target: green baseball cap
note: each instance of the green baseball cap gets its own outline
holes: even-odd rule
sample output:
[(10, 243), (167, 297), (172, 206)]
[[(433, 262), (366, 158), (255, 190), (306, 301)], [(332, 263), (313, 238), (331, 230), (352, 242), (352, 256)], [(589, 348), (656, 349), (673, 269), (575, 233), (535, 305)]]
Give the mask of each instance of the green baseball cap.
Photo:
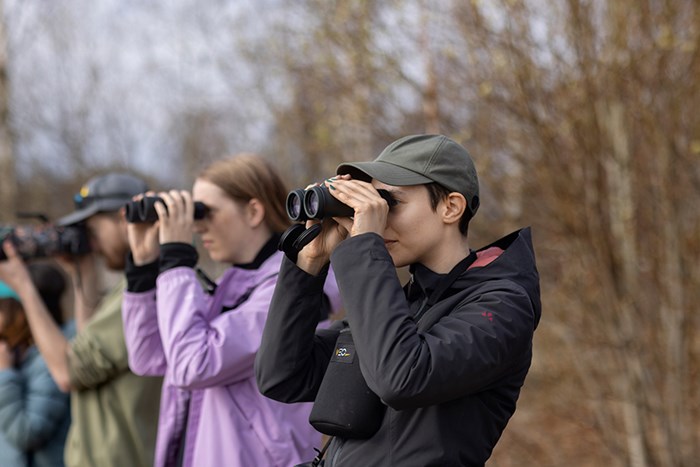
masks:
[(386, 184), (396, 186), (407, 186), (433, 183), (437, 183), (454, 192), (462, 194), (467, 201), (472, 217), (479, 207), (479, 186), (477, 173), (472, 158), (464, 147), (444, 135), (434, 135), (424, 134), (407, 136), (395, 141), (386, 147), (375, 160), (367, 162), (342, 163), (337, 168), (337, 175), (350, 174), (353, 178), (364, 179), (371, 178)]

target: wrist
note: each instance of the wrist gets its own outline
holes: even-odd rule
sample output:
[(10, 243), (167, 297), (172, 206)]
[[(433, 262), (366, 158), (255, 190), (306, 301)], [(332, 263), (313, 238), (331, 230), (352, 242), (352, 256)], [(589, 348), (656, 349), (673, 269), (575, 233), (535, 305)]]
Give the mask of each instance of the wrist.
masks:
[(299, 255), (296, 263), (298, 267), (310, 275), (317, 276), (329, 262), (329, 258), (316, 256), (312, 257), (303, 254), (303, 249)]
[(157, 252), (148, 254), (144, 254), (132, 253), (133, 264), (138, 267), (147, 265), (152, 263), (159, 259), (160, 253), (159, 251)]

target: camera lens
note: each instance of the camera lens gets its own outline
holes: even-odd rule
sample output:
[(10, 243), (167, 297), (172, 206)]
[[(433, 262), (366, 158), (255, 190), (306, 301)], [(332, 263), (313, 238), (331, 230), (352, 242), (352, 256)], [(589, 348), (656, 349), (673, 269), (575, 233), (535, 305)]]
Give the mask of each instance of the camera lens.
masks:
[(286, 203), (286, 207), (287, 213), (290, 219), (294, 221), (305, 221), (307, 217), (303, 207), (304, 190), (298, 189), (290, 192), (287, 197)]

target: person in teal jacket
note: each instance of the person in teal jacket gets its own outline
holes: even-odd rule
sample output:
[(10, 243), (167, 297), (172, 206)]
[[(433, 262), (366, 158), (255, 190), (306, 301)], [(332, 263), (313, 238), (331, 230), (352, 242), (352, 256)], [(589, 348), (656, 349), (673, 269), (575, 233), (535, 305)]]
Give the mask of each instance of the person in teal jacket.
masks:
[[(70, 421), (69, 395), (61, 392), (52, 378), (42, 356), (34, 344), (18, 295), (4, 283), (0, 281), (0, 466), (24, 467), (63, 466), (63, 452)], [(61, 301), (66, 285), (63, 275), (54, 267), (46, 263), (37, 263), (29, 266), (30, 275), (47, 307), (59, 325), (63, 322)], [(72, 321), (63, 327), (66, 337), (71, 338), (75, 331)]]

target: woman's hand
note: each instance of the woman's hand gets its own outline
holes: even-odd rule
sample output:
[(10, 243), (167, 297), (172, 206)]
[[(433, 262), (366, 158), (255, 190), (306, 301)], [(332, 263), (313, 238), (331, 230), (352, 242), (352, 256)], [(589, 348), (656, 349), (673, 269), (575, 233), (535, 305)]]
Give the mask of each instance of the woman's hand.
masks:
[[(316, 276), (329, 261), (330, 255), (338, 244), (347, 237), (348, 231), (333, 219), (324, 219), (321, 225), (321, 233), (311, 242), (300, 251), (297, 258), (297, 266), (308, 273)], [(306, 224), (307, 229), (321, 221), (318, 220), (309, 220)]]
[[(369, 232), (373, 232), (383, 235), (389, 210), (387, 202), (380, 196), (375, 188), (369, 183), (351, 179), (350, 175), (341, 175), (327, 180), (324, 182), (332, 196), (354, 209), (354, 217), (324, 219), (322, 223), (322, 230), (318, 237), (301, 250), (297, 259), (297, 265), (302, 269), (311, 274), (317, 274), (329, 260), (331, 254), (338, 244), (349, 235), (353, 236)], [(307, 228), (320, 221), (311, 220), (306, 223)]]
[[(158, 259), (160, 253), (159, 236), (159, 231), (160, 221), (152, 223), (127, 223), (127, 230), (130, 248), (135, 266), (141, 266), (150, 263)], [(144, 197), (141, 193), (133, 198), (136, 201)], [(155, 196), (155, 192), (148, 192), (144, 196)]]
[(11, 240), (7, 239), (1, 244), (7, 260), (0, 261), (0, 280), (4, 282), (18, 294), (21, 296), (21, 288), (28, 284), (32, 284), (26, 265), (17, 252)]
[(171, 190), (171, 191), (158, 193), (164, 203), (156, 203), (155, 208), (159, 217), (159, 238), (160, 244), (171, 243), (192, 243), (193, 236), (194, 214), (194, 203), (191, 195), (188, 191), (182, 190)]
[(389, 210), (389, 205), (379, 194), (371, 183), (351, 179), (349, 175), (341, 175), (325, 182), (332, 196), (354, 209), (354, 216), (350, 218), (333, 218), (349, 232), (350, 236), (354, 236), (372, 232), (382, 236), (386, 227)]

